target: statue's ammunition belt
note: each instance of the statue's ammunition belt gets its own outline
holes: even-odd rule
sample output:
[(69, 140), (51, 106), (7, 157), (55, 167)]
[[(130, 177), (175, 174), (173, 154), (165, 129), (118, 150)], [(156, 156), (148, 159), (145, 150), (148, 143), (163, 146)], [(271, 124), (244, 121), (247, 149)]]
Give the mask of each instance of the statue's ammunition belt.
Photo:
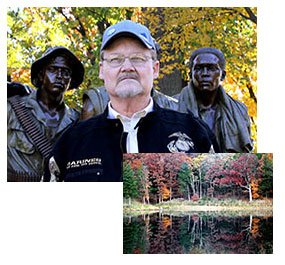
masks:
[(20, 96), (15, 96), (8, 99), (8, 100), (11, 104), (12, 108), (13, 108), (20, 123), (24, 129), (30, 137), (36, 146), (38, 150), (43, 156), (47, 160), (52, 149), (52, 146), (50, 142), (47, 138), (38, 127), (30, 112), (25, 106), (24, 102), (21, 100)]
[(42, 180), (42, 176), (40, 175), (36, 175), (31, 173), (21, 172), (12, 171), (8, 170), (7, 175), (7, 181), (10, 182), (40, 182)]

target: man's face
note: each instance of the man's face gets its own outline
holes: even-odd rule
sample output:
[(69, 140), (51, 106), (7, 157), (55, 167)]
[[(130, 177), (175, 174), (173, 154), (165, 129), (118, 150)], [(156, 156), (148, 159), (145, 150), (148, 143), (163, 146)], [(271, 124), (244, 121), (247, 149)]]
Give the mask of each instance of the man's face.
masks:
[(43, 72), (42, 81), (42, 89), (51, 94), (58, 94), (63, 93), (69, 88), (72, 78), (72, 73), (68, 59), (64, 56), (57, 56), (52, 59), (49, 62), (45, 67)]
[(222, 81), (222, 72), (223, 72), (219, 64), (219, 58), (213, 54), (209, 53), (203, 53), (205, 54), (200, 54), (196, 56), (193, 62), (192, 71), (192, 80), (194, 84), (195, 87), (200, 91), (215, 91), (218, 87), (220, 84), (221, 79)]
[[(100, 69), (99, 78), (104, 80), (105, 86), (107, 91), (111, 97), (124, 98), (130, 98), (139, 95), (149, 95), (153, 85), (153, 80), (158, 77), (159, 71), (159, 62), (151, 60), (151, 51), (144, 46), (138, 39), (121, 37), (114, 41), (103, 53), (103, 61), (99, 63)], [(148, 58), (145, 62), (140, 64), (132, 63), (130, 59), (126, 58), (121, 65), (114, 66), (110, 63), (110, 59), (114, 58), (118, 58), (121, 56), (129, 56), (133, 57), (140, 56)]]

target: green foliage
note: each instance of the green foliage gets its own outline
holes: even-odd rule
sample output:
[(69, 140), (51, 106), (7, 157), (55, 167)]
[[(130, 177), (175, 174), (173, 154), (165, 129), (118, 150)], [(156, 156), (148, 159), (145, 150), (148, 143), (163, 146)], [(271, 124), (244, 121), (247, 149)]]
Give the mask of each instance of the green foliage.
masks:
[(146, 191), (149, 185), (147, 175), (145, 172), (145, 167), (143, 163), (141, 163), (137, 169), (136, 172), (135, 177), (137, 181), (138, 196), (141, 198), (147, 197), (146, 196), (145, 191)]
[(123, 244), (124, 247), (123, 252), (125, 254), (129, 253), (133, 253), (133, 252), (136, 247), (141, 248), (143, 248), (143, 241), (142, 243), (143, 237), (143, 229), (141, 229), (141, 227), (140, 223), (133, 222), (129, 223), (125, 223), (124, 221), (123, 233), (124, 231)]
[(99, 55), (103, 32), (108, 26), (126, 18), (133, 14), (133, 8), (115, 7), (54, 7), (50, 8), (40, 7), (28, 7), (24, 8), (8, 8), (7, 17), (7, 74), (11, 77), (12, 81), (16, 81), (31, 85), (30, 80), (30, 70), (32, 62), (39, 58), (46, 49), (52, 46), (64, 46), (70, 49), (79, 59), (83, 63), (85, 70), (85, 77), (80, 89), (67, 92), (65, 102), (70, 106), (80, 109), (82, 105), (82, 96), (84, 91), (89, 88), (102, 85), (104, 83), (99, 78)]
[(191, 182), (191, 178), (190, 173), (191, 175), (191, 170), (187, 162), (184, 162), (182, 165), (180, 170), (178, 174), (178, 181), (180, 185), (179, 186), (180, 191), (184, 193), (187, 193), (187, 187), (190, 183)]
[(123, 194), (125, 198), (137, 198), (138, 194), (137, 184), (136, 180), (134, 176), (134, 171), (132, 170), (130, 165), (125, 162), (123, 168)]
[(248, 107), (249, 115), (252, 120), (252, 130), (253, 138), (256, 142), (257, 93), (257, 8), (227, 7), (153, 7), (143, 8), (142, 22), (148, 25), (153, 35), (159, 43), (162, 49), (160, 78), (166, 78), (170, 74), (179, 71), (183, 80), (189, 83), (190, 79), (189, 72), (189, 59), (194, 50), (203, 47), (214, 47), (220, 49), (225, 55), (227, 64), (226, 69), (227, 74), (223, 84), (227, 92), (234, 98), (243, 102)]
[(259, 184), (260, 195), (261, 195), (264, 197), (272, 197), (273, 195), (273, 161), (271, 160), (266, 156), (264, 158), (264, 165), (263, 167), (264, 173)]

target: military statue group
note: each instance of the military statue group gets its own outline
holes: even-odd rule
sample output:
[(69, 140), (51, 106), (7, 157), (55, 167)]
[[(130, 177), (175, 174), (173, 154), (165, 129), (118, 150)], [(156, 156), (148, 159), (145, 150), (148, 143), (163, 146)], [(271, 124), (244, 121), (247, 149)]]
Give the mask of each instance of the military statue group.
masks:
[(47, 49), (40, 58), (33, 62), (31, 69), (31, 82), (35, 88), (16, 82), (8, 82), (8, 95), (7, 112), (8, 116), (7, 139), (7, 181), (15, 182), (24, 181), (78, 181), (117, 182), (122, 181), (122, 162), (124, 153), (205, 153), (234, 152), (238, 153), (251, 152), (253, 148), (250, 129), (250, 120), (247, 107), (227, 94), (222, 86), (226, 73), (226, 59), (221, 51), (212, 47), (203, 47), (194, 51), (190, 58), (189, 66), (191, 82), (174, 97), (165, 95), (153, 87), (153, 81), (159, 76), (159, 66), (157, 46), (148, 28), (136, 22), (125, 20), (108, 27), (104, 33), (100, 50), (99, 77), (105, 82), (103, 87), (90, 88), (83, 94), (83, 106), (81, 112), (68, 107), (64, 102), (64, 93), (70, 89), (77, 89), (84, 80), (84, 66), (67, 47), (58, 46)]

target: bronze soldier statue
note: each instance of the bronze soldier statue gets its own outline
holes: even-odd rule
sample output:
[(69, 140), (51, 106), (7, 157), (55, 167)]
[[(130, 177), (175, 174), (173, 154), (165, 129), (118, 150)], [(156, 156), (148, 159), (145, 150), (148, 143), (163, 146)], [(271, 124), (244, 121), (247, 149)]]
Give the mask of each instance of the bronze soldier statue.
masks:
[(226, 61), (224, 54), (219, 49), (206, 47), (195, 50), (190, 58), (190, 73), (191, 81), (181, 92), (178, 96), (179, 102), (179, 111), (184, 112), (192, 112), (197, 117), (201, 118), (205, 121), (215, 134), (222, 152), (251, 152), (253, 147), (251, 136), (250, 127), (250, 120), (247, 108), (244, 104), (234, 99), (227, 94), (221, 84), (226, 75), (225, 69)]
[[(31, 82), (38, 89), (31, 89), (29, 95), (12, 95), (8, 100), (7, 107), (8, 119), (7, 134), (8, 154), (7, 153), (8, 176), (7, 181), (41, 181), (44, 171), (45, 161), (48, 157), (53, 145), (58, 137), (72, 124), (78, 121), (80, 115), (78, 111), (70, 108), (64, 103), (64, 95), (67, 90), (76, 88), (82, 83), (84, 75), (84, 68), (82, 64), (70, 50), (64, 47), (57, 46), (46, 50), (42, 57), (35, 61), (31, 67)], [(13, 88), (13, 83), (8, 83), (8, 90)]]

